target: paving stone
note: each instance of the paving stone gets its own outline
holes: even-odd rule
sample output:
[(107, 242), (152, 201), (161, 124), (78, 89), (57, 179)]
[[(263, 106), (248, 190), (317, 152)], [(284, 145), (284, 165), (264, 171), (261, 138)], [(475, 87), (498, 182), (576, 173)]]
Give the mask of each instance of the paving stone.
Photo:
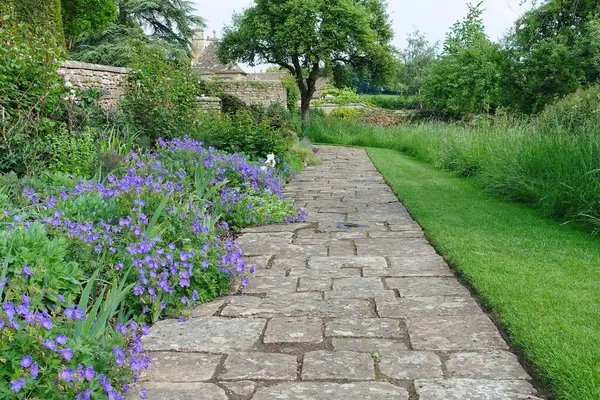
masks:
[(208, 381), (212, 379), (221, 360), (222, 356), (210, 354), (192, 353), (160, 352), (151, 352), (151, 358), (152, 362), (149, 368), (143, 375), (142, 379), (146, 381), (161, 382), (195, 382)]
[(235, 394), (235, 395), (245, 397), (251, 396), (256, 390), (257, 386), (255, 382), (251, 381), (241, 380), (243, 381), (224, 382), (220, 382), (221, 385)]
[(504, 379), (508, 380), (513, 379), (531, 379), (523, 368), (514, 354), (506, 351), (490, 351), (486, 352), (451, 353), (446, 363), (446, 368), (450, 377), (457, 378), (490, 379)]
[(388, 232), (382, 231), (377, 231), (369, 232), (369, 238), (380, 238), (391, 239), (414, 238), (423, 238), (424, 234), (422, 230), (407, 230), (405, 231), (392, 231)]
[(396, 320), (381, 318), (359, 319), (344, 319), (332, 320), (326, 324), (325, 336), (348, 337), (379, 338), (399, 338), (404, 336), (400, 328), (400, 322)]
[(312, 277), (319, 276), (332, 278), (351, 277), (359, 277), (361, 274), (361, 270), (357, 268), (333, 268), (329, 270), (323, 270), (317, 271), (304, 267), (294, 268), (289, 271), (289, 277)]
[(227, 302), (224, 300), (215, 300), (198, 306), (191, 309), (190, 313), (190, 317), (195, 318), (208, 317), (213, 315), (218, 312), (218, 310)]
[(296, 291), (298, 280), (297, 278), (283, 277), (254, 277), (249, 280), (248, 285), (243, 290), (244, 293), (254, 294), (261, 293), (291, 293)]
[(407, 319), (407, 325), (413, 349), (422, 350), (463, 350), (467, 351), (499, 349), (507, 349), (506, 343), (500, 335), (496, 327), (489, 318), (483, 315), (473, 315), (469, 316), (420, 317)]
[(299, 246), (291, 244), (292, 240), (291, 236), (289, 237), (281, 237), (267, 234), (255, 233), (249, 233), (241, 236), (238, 240), (239, 245), (247, 256), (255, 256), (267, 254), (274, 254), (279, 257), (284, 258), (291, 258), (314, 255), (321, 255), (323, 256), (327, 254), (327, 248), (324, 246)]
[(356, 252), (354, 244), (350, 241), (346, 240), (339, 240), (337, 241), (333, 241), (329, 243), (328, 248), (328, 256), (355, 256)]
[(329, 240), (330, 236), (330, 234), (325, 232), (319, 232), (312, 230), (301, 230), (296, 233), (296, 237), (300, 239), (306, 238), (307, 239), (315, 239), (325, 241)]
[(381, 279), (377, 278), (349, 277), (351, 278), (340, 278), (334, 279), (333, 284), (333, 289), (336, 291), (383, 291), (384, 289), (383, 284)]
[(308, 277), (301, 277), (300, 280), (298, 291), (302, 292), (307, 291), (324, 291), (332, 289), (332, 279), (328, 277), (314, 277), (316, 278)]
[(409, 349), (404, 342), (398, 340), (380, 339), (350, 338), (338, 338), (334, 337), (332, 340), (334, 350), (342, 350), (360, 352), (365, 352), (370, 354), (376, 352), (381, 354), (381, 353), (389, 351), (404, 350)]
[(455, 316), (481, 314), (481, 310), (473, 298), (468, 297), (431, 296), (433, 297), (415, 297), (395, 298), (390, 301), (376, 299), (377, 312), (380, 317), (391, 318), (402, 318), (411, 317), (418, 318), (422, 316)]
[(224, 369), (224, 373), (219, 374), (219, 379), (226, 380), (245, 380), (249, 379), (266, 380), (295, 380), (297, 376), (297, 357), (291, 355), (267, 353), (247, 353), (242, 352), (229, 354), (225, 360)]
[(355, 243), (357, 247), (357, 254), (360, 256), (379, 256), (383, 255), (388, 256), (410, 256), (431, 255), (435, 255), (435, 251), (427, 241), (423, 239), (356, 239)]
[(308, 261), (308, 267), (314, 270), (318, 273), (320, 273), (334, 269), (355, 268), (387, 268), (387, 262), (383, 256), (371, 256), (367, 257), (357, 256), (335, 257), (336, 256), (328, 257), (324, 257), (312, 256)]
[(305, 354), (303, 361), (302, 374), (302, 380), (335, 380), (339, 379), (350, 380), (375, 380), (374, 362), (370, 354), (347, 351), (313, 351)]
[[(147, 389), (147, 400), (229, 400), (223, 389), (212, 383), (177, 383), (155, 382), (144, 383), (143, 387)], [(139, 397), (135, 395), (131, 397), (134, 399)]]
[(264, 269), (268, 268), (268, 264), (271, 258), (272, 258), (272, 254), (269, 254), (265, 255), (247, 257), (244, 257), (243, 260), (250, 265), (254, 265), (257, 269)]
[(467, 399), (472, 400), (530, 400), (539, 399), (535, 396), (536, 391), (529, 382), (520, 380), (483, 380), (461, 379), (447, 379), (445, 380), (415, 380), (415, 386), (420, 400), (463, 400)]
[(362, 238), (366, 238), (366, 232), (364, 231), (342, 231), (338, 232), (333, 232), (331, 233), (331, 237), (335, 239), (351, 239)]
[(389, 257), (390, 265), (388, 269), (365, 269), (364, 276), (386, 276), (409, 277), (417, 277), (422, 276), (426, 277), (433, 276), (444, 276), (453, 277), (454, 275), (445, 262), (440, 256), (435, 255), (431, 256), (405, 257)]
[(350, 290), (328, 291), (323, 292), (325, 300), (326, 299), (374, 299), (380, 301), (385, 301), (389, 302), (393, 301), (397, 298), (395, 293), (391, 290), (371, 290), (367, 289), (363, 290), (360, 289), (356, 290)]
[[(368, 300), (348, 299), (318, 300), (316, 299), (296, 299), (292, 296), (281, 297), (276, 299), (268, 298), (263, 299), (249, 296), (241, 297), (233, 297), (230, 302), (221, 313), (222, 316), (229, 317), (248, 317), (252, 316), (263, 317), (285, 316), (290, 317), (308, 316), (338, 318), (350, 315), (357, 317), (370, 317), (374, 316)], [(307, 292), (317, 295), (317, 292)]]
[(272, 268), (270, 269), (277, 270), (288, 270), (294, 268), (306, 268), (307, 264), (308, 257), (303, 258), (301, 257), (291, 258), (287, 258), (275, 257), (272, 262)]
[(299, 230), (304, 229), (310, 226), (310, 224), (302, 223), (298, 223), (296, 224), (286, 224), (268, 225), (255, 227), (251, 227), (243, 229), (242, 233), (261, 233), (282, 232), (294, 232)]
[(149, 335), (143, 338), (145, 349), (149, 351), (180, 351), (222, 353), (230, 351), (241, 351), (249, 349), (257, 342), (265, 327), (267, 321), (263, 319), (236, 319), (213, 317), (206, 318), (194, 318), (184, 322), (172, 319), (160, 321), (154, 324)]
[(323, 340), (323, 324), (321, 320), (317, 318), (286, 318), (279, 317), (269, 320), (264, 339), (264, 343), (321, 343)]
[(416, 351), (409, 350), (407, 351), (387, 351), (379, 355), (379, 367), (381, 372), (388, 377), (395, 379), (415, 379), (442, 378), (443, 374), (442, 368), (442, 364), (438, 356), (434, 352)]
[(469, 296), (469, 292), (456, 278), (426, 277), (408, 277), (406, 278), (385, 278), (385, 284), (388, 289), (397, 289), (402, 297), (417, 296), (415, 297), (438, 296)]

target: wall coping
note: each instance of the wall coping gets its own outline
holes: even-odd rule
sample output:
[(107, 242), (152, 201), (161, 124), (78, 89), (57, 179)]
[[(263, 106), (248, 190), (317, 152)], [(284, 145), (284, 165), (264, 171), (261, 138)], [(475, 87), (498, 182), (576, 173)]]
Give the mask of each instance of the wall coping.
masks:
[(221, 102), (221, 99), (217, 97), (199, 96), (197, 97), (198, 101), (207, 102)]
[(74, 61), (64, 61), (61, 65), (61, 67), (69, 69), (81, 69), (93, 71), (106, 72), (110, 72), (122, 74), (127, 74), (130, 72), (130, 68), (117, 67), (86, 63), (82, 62)]

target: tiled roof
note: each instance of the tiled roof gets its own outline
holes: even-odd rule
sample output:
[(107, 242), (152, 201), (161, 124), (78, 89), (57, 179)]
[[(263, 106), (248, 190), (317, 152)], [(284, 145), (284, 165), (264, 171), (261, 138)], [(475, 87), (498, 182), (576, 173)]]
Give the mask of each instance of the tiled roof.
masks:
[(211, 42), (204, 50), (201, 55), (192, 68), (195, 71), (201, 74), (216, 74), (231, 73), (246, 74), (237, 64), (233, 64), (226, 65), (221, 62), (217, 56), (216, 51), (216, 46), (215, 42)]

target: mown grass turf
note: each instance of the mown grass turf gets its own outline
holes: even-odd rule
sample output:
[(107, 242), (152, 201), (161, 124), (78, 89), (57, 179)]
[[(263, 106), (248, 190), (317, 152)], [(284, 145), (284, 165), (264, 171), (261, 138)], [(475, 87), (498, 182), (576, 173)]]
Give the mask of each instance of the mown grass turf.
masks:
[(401, 200), (423, 228), (440, 253), (454, 266), (496, 313), (513, 343), (529, 360), (546, 386), (560, 399), (591, 400), (600, 399), (600, 240), (574, 228), (543, 217), (539, 212), (525, 205), (505, 202), (487, 194), (475, 183), (451, 173), (439, 171), (394, 150), (382, 149), (368, 149), (372, 160)]

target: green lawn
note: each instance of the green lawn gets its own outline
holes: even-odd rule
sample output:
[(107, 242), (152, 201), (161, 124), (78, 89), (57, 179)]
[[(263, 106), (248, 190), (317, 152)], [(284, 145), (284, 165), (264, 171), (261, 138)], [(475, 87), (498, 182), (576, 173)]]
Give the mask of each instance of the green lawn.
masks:
[(559, 399), (592, 400), (600, 399), (600, 241), (584, 232), (544, 217), (537, 211), (526, 205), (505, 202), (486, 193), (474, 182), (451, 173), (437, 170), (393, 150), (381, 149), (368, 149), (372, 160), (401, 200), (423, 228), (440, 253), (454, 266), (496, 313), (514, 345), (524, 353), (544, 383)]

